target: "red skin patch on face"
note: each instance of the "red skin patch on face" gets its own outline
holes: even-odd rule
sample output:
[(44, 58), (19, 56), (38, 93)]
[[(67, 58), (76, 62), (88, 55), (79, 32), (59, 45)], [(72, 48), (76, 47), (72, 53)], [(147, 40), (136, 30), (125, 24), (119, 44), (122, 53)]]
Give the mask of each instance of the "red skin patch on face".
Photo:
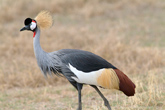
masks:
[[(33, 38), (35, 37), (36, 33), (36, 31), (34, 31)], [(36, 23), (35, 19), (34, 21), (33, 19), (32, 22)]]
[(36, 23), (35, 19), (34, 21), (33, 19), (32, 22)]

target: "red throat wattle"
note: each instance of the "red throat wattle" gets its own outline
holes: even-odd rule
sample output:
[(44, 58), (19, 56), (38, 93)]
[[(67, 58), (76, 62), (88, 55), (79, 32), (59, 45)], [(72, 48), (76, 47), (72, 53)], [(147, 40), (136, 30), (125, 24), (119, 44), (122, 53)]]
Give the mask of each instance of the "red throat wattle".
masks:
[(33, 38), (35, 37), (36, 33), (36, 31), (34, 31)]

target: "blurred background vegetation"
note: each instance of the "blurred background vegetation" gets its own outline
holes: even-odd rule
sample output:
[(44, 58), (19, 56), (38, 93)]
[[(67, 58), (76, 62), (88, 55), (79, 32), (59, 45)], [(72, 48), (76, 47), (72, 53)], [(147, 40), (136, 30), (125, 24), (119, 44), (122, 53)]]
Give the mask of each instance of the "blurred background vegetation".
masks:
[[(54, 19), (54, 25), (49, 29), (41, 31), (41, 45), (44, 50), (48, 52), (66, 48), (79, 49), (90, 51), (106, 59), (121, 70), (130, 77), (137, 86), (135, 96), (130, 98), (125, 97), (121, 92), (101, 89), (110, 102), (112, 109), (119, 110), (161, 110), (165, 109), (164, 103), (165, 95), (165, 44), (165, 0), (81, 0), (19, 0), (15, 1), (11, 0), (0, 0), (0, 82), (0, 110), (13, 110), (17, 109), (32, 110), (69, 110), (76, 109), (77, 101), (77, 93), (74, 89), (64, 78), (60, 78), (55, 76), (45, 79), (41, 73), (37, 65), (33, 50), (33, 34), (30, 32), (18, 32), (24, 25), (24, 20), (28, 17), (34, 18), (40, 11), (45, 10), (50, 11)], [(86, 110), (106, 110), (103, 104), (103, 102), (94, 90), (87, 86), (83, 91), (83, 108)]]

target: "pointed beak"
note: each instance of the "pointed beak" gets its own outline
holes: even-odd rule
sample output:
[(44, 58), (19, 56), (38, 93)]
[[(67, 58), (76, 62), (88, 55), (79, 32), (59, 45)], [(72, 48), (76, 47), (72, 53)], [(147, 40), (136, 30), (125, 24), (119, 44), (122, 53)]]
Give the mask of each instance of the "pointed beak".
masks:
[(23, 28), (19, 30), (22, 31), (26, 30), (26, 27), (23, 27)]
[(26, 26), (21, 29), (20, 30), (20, 31), (29, 30), (29, 28), (30, 30), (29, 25)]

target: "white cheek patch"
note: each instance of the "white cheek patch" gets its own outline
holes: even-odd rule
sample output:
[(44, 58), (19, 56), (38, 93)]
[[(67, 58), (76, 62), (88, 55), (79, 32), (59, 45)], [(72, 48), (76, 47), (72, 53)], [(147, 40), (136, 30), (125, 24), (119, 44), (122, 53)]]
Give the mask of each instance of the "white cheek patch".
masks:
[(36, 28), (36, 23), (34, 22), (32, 22), (30, 26), (30, 29), (33, 30)]

